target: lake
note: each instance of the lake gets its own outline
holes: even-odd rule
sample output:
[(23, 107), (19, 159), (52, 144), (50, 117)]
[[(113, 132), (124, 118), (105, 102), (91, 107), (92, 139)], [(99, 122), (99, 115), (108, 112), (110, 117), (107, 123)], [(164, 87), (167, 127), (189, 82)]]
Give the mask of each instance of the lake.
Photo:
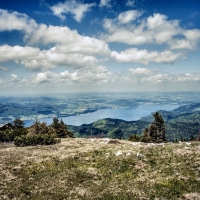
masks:
[[(100, 119), (109, 118), (120, 119), (128, 121), (135, 121), (141, 119), (141, 117), (144, 117), (150, 115), (150, 114), (159, 110), (171, 111), (172, 110), (179, 107), (181, 105), (140, 105), (136, 108), (116, 109), (105, 109), (99, 110), (95, 112), (73, 116), (65, 117), (62, 118), (63, 122), (68, 125), (74, 125), (79, 126), (83, 124), (89, 124), (96, 121)], [(40, 119), (41, 122), (46, 122), (49, 126), (52, 122), (52, 118), (43, 118), (45, 119)], [(24, 122), (26, 127), (30, 126), (33, 122), (33, 120), (28, 120)]]

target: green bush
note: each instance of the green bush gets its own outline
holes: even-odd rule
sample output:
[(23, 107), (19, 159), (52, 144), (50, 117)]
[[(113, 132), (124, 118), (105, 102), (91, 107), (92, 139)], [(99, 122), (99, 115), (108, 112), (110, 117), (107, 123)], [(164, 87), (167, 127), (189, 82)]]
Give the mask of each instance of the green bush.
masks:
[(128, 141), (129, 140), (130, 141), (137, 142), (141, 142), (142, 139), (139, 135), (135, 134), (131, 135), (133, 134), (129, 135)]
[(14, 141), (15, 137), (23, 135), (26, 135), (28, 131), (27, 130), (26, 128), (22, 128), (18, 129), (10, 130), (0, 131), (0, 142), (9, 142)]
[(17, 146), (27, 146), (44, 145), (49, 145), (59, 143), (61, 141), (58, 137), (57, 139), (55, 134), (36, 134), (34, 135), (25, 135), (19, 136), (15, 138), (14, 143)]

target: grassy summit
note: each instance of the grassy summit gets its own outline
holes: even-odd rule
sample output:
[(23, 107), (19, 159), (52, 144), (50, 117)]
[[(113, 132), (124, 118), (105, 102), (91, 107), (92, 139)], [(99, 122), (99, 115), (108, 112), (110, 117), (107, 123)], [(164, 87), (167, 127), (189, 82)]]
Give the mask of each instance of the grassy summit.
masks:
[(129, 141), (121, 140), (91, 139), (68, 138), (61, 139), (61, 143), (45, 146), (40, 146), (17, 147), (12, 144), (0, 144), (0, 199), (46, 199), (50, 200), (61, 199), (105, 199), (109, 200), (152, 199), (200, 199), (200, 142), (185, 143), (185, 142), (176, 144), (170, 143), (162, 144), (156, 144), (134, 143)]

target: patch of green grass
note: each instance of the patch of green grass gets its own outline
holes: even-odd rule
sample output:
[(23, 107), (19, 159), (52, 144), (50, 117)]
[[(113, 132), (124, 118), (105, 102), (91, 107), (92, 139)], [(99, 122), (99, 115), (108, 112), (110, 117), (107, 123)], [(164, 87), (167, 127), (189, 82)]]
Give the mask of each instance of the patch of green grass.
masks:
[[(174, 144), (165, 147), (159, 146), (145, 146), (144, 148), (138, 147), (132, 151), (132, 146), (127, 149), (124, 146), (124, 151), (131, 151), (131, 155), (127, 156), (124, 152), (119, 156), (115, 156), (116, 150), (105, 147), (84, 152), (77, 151), (75, 155), (62, 158), (58, 156), (48, 156), (42, 155), (39, 161), (36, 159), (24, 159), (23, 154), (28, 156), (31, 152), (20, 152), (21, 150), (16, 148), (15, 152), (6, 151), (0, 154), (3, 158), (3, 165), (1, 177), (3, 182), (0, 186), (0, 197), (6, 197), (9, 199), (91, 199), (125, 200), (132, 199), (175, 199), (181, 198), (186, 193), (200, 193), (200, 162), (198, 149), (200, 145), (199, 143), (192, 146), (189, 151), (184, 150), (184, 145)], [(40, 151), (48, 150), (49, 147), (39, 147)], [(144, 155), (138, 158), (135, 152), (140, 152)], [(60, 150), (58, 145), (55, 151)], [(34, 147), (34, 151), (37, 151), (37, 147)]]

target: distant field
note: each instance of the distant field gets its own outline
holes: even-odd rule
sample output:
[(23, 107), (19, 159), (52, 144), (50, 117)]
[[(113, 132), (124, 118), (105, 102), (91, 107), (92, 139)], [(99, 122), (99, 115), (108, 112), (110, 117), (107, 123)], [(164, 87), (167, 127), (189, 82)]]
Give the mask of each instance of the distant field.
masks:
[(0, 199), (35, 199), (39, 200), (44, 199), (52, 200), (59, 199), (105, 199), (109, 200), (113, 199), (117, 200), (144, 199), (200, 199), (200, 142), (174, 144), (170, 143), (157, 145), (133, 143), (129, 141), (121, 140), (91, 139), (76, 139), (63, 139), (60, 144), (45, 146), (23, 147), (16, 147), (12, 144), (0, 144)]

